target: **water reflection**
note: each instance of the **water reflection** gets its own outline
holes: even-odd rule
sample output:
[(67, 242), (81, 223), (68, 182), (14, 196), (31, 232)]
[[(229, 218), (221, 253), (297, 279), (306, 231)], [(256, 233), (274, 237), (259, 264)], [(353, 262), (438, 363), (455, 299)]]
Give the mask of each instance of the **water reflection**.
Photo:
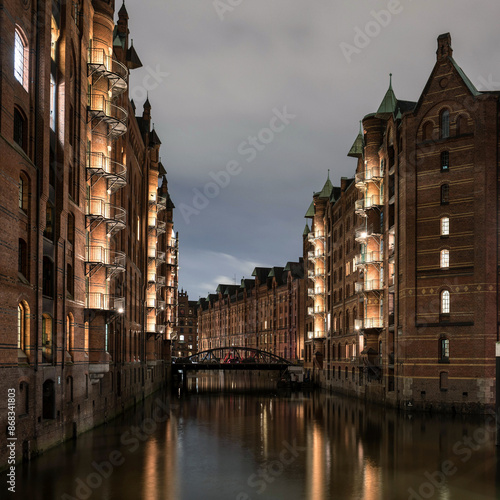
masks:
[[(495, 483), (497, 462), (491, 423), (487, 418), (455, 417), (401, 414), (375, 406), (323, 393), (226, 393), (202, 392), (198, 382), (198, 392), (183, 392), (180, 398), (174, 395), (170, 401), (171, 415), (167, 422), (157, 418), (158, 402), (165, 404), (169, 395), (149, 398), (144, 405), (107, 425), (81, 436), (76, 443), (67, 443), (48, 452), (27, 466), (18, 467), (18, 493), (21, 498), (46, 499), (71, 498), (171, 500), (226, 500), (282, 499), (295, 500), (360, 499), (373, 500), (400, 499), (481, 500), (499, 498)], [(118, 465), (113, 465), (110, 473), (106, 466), (114, 460)], [(123, 460), (117, 460), (117, 452)]]

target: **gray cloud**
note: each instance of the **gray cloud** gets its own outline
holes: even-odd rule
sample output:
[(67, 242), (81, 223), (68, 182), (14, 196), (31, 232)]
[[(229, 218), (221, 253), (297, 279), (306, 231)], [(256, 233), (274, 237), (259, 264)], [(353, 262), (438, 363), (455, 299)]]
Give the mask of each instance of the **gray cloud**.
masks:
[[(343, 42), (353, 44), (356, 28), (362, 29), (374, 18), (372, 13), (388, 7), (389, 1), (369, 0), (349, 1), (245, 0), (220, 21), (211, 1), (187, 0), (145, 0), (127, 3), (131, 36), (145, 68), (132, 72), (132, 87), (140, 82), (148, 68), (158, 65), (170, 76), (149, 93), (156, 129), (162, 140), (162, 159), (167, 169), (172, 197), (176, 205), (192, 203), (193, 188), (201, 189), (210, 180), (209, 173), (222, 170), (230, 160), (238, 160), (244, 169), (187, 225), (177, 209), (174, 225), (180, 234), (181, 256), (180, 284), (195, 298), (208, 292), (220, 277), (248, 276), (254, 263), (273, 266), (297, 259), (301, 252), (305, 213), (313, 191), (321, 189), (330, 167), (332, 183), (338, 184), (341, 176), (353, 175), (355, 161), (345, 156), (357, 134), (360, 118), (377, 108), (387, 88), (389, 71), (393, 73), (393, 86), (398, 99), (417, 100), (434, 65), (437, 35), (451, 31), (455, 58), (473, 82), (480, 86), (481, 81), (500, 81), (500, 55), (497, 23), (500, 7), (497, 0), (485, 0), (479, 4), (466, 0), (400, 0), (402, 10), (348, 63), (339, 46)], [(284, 107), (298, 117), (249, 164), (238, 153), (239, 144), (268, 124), (273, 109)], [(139, 111), (143, 103), (135, 102)]]

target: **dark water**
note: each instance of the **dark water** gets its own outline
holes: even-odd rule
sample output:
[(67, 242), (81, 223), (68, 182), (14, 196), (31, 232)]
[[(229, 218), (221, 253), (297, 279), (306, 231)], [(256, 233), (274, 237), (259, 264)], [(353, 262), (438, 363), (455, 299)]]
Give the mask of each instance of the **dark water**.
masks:
[[(212, 386), (205, 380), (198, 383), (198, 392), (154, 395), (139, 407), (107, 425), (80, 436), (77, 442), (67, 443), (48, 452), (28, 465), (18, 466), (16, 498), (36, 499), (177, 500), (296, 500), (357, 499), (376, 500), (397, 499), (482, 500), (499, 498), (498, 463), (492, 417), (474, 418), (402, 414), (323, 392), (307, 393), (266, 392), (256, 393), (204, 392)], [(170, 418), (166, 420), (164, 406), (170, 404)]]

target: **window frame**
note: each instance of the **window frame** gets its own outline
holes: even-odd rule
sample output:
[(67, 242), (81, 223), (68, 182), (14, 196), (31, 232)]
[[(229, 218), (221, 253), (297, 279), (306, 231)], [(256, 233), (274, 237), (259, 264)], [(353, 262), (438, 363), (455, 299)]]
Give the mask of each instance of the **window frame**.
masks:
[(450, 137), (450, 113), (449, 109), (444, 109), (440, 114), (440, 135), (441, 139), (446, 139)]
[(441, 291), (440, 296), (440, 314), (443, 315), (448, 315), (450, 314), (451, 306), (451, 298), (450, 291), (446, 289)]
[(22, 29), (18, 26), (16, 26), (14, 32), (14, 66), (13, 70), (14, 77), (18, 83), (20, 83), (25, 90), (28, 91), (29, 73), (29, 48), (27, 38)]
[(450, 253), (449, 249), (442, 249), (440, 252), (440, 268), (443, 269), (449, 269), (450, 265)]
[(447, 216), (445, 216), (440, 218), (440, 236), (443, 237), (449, 237), (450, 233), (450, 218)]

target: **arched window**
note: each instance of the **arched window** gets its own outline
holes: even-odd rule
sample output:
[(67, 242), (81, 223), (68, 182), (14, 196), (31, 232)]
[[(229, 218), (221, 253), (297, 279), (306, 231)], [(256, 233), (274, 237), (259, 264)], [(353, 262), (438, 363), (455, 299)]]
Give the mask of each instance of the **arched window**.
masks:
[(449, 152), (447, 151), (442, 151), (441, 154), (440, 159), (441, 171), (448, 171), (450, 167), (449, 156)]
[(28, 64), (29, 53), (27, 40), (22, 31), (18, 26), (15, 30), (14, 51), (14, 75), (17, 81), (28, 91), (28, 84), (29, 62)]
[(66, 318), (66, 351), (71, 354), (73, 353), (74, 349), (74, 318), (72, 313), (69, 313)]
[(20, 209), (27, 213), (28, 184), (27, 179), (24, 174), (21, 174), (19, 178), (18, 198), (19, 198), (18, 204), (19, 208)]
[(19, 238), (18, 257), (18, 272), (24, 276), (25, 278), (28, 277), (27, 262), (28, 264), (27, 251), (27, 245), (25, 241), (21, 238)]
[(66, 286), (68, 294), (72, 297), (74, 296), (74, 278), (73, 269), (72, 265), (68, 263), (67, 265), (66, 274)]
[(43, 258), (43, 274), (42, 291), (43, 295), (53, 298), (54, 294), (54, 271), (53, 273), (54, 266), (52, 261), (49, 257), (45, 256)]
[(449, 340), (445, 337), (441, 337), (439, 340), (439, 360), (442, 362), (449, 362), (450, 352)]
[(25, 351), (28, 345), (29, 341), (29, 307), (26, 302), (23, 301), (18, 304), (18, 328), (17, 326), (18, 333), (17, 346), (21, 351)]
[(46, 208), (46, 218), (45, 227), (43, 235), (46, 238), (54, 242), (54, 232), (55, 212), (54, 207), (51, 203), (47, 203)]
[(449, 314), (450, 312), (450, 292), (447, 290), (443, 290), (441, 293), (441, 301), (440, 299), (441, 306), (440, 310), (441, 314)]
[(16, 107), (15, 109), (14, 107), (13, 138), (14, 142), (20, 146), (26, 153), (27, 149), (27, 121), (23, 113)]
[(442, 217), (440, 221), (440, 235), (443, 236), (449, 236), (449, 223), (450, 225), (449, 217)]
[(450, 262), (449, 254), (449, 250), (447, 249), (443, 249), (440, 253), (440, 267), (443, 268), (449, 268)]
[(423, 141), (430, 140), (432, 139), (434, 124), (430, 121), (428, 121), (424, 124), (422, 134), (422, 139)]
[(45, 363), (52, 363), (53, 357), (53, 326), (52, 317), (47, 314), (43, 314), (42, 319), (42, 361)]
[(350, 324), (350, 314), (349, 310), (346, 311), (345, 320), (345, 328), (347, 334), (349, 332)]
[(47, 380), (43, 383), (42, 402), (42, 413), (43, 419), (55, 419), (55, 384), (53, 380)]
[(72, 212), (68, 213), (67, 230), (67, 238), (68, 242), (72, 245), (74, 245), (75, 241), (75, 218)]
[(441, 185), (441, 204), (448, 204), (449, 202), (449, 184), (445, 184)]
[(450, 134), (450, 114), (448, 109), (446, 109), (441, 112), (440, 119), (440, 137), (444, 139), (444, 138), (448, 138)]

